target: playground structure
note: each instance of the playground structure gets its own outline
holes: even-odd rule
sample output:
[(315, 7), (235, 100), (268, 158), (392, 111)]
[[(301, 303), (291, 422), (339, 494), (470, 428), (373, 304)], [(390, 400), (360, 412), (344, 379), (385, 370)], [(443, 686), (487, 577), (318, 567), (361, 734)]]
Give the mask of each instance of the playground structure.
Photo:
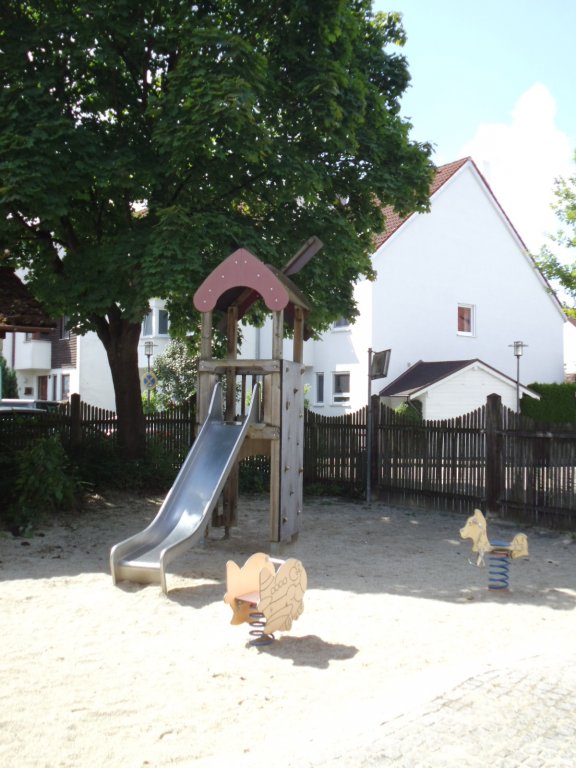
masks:
[(460, 529), (460, 535), (462, 539), (472, 539), (472, 552), (478, 554), (476, 565), (482, 567), (485, 563), (485, 555), (489, 557), (488, 590), (508, 591), (509, 587), (509, 568), (510, 560), (529, 556), (527, 535), (520, 533), (516, 534), (511, 542), (499, 541), (490, 541), (487, 532), (487, 524), (484, 516), (480, 510), (476, 509), (473, 514), (468, 518), (464, 527)]
[[(238, 465), (240, 460), (251, 455), (270, 456), (270, 542), (290, 542), (297, 537), (301, 528), (303, 497), (303, 430), (304, 426), (303, 365), (303, 343), (307, 332), (305, 321), (310, 305), (287, 275), (296, 273), (323, 244), (312, 237), (281, 272), (263, 263), (243, 247), (234, 252), (209, 275), (194, 294), (194, 305), (203, 319), (197, 390), (197, 437), (174, 483), (157, 515), (147, 528), (113, 547), (109, 556), (113, 584), (126, 580), (147, 584), (156, 583), (166, 592), (166, 568), (174, 559), (201, 541), (212, 515), (212, 525), (227, 530), (237, 522), (238, 486)], [(259, 298), (263, 300), (272, 317), (272, 359), (238, 359), (238, 321)], [(227, 358), (218, 360), (212, 356), (214, 310), (225, 314), (227, 345)], [(291, 325), (293, 332), (293, 360), (283, 360), (284, 324)], [(222, 513), (218, 508), (222, 498)]]
[[(305, 322), (310, 307), (305, 297), (287, 276), (300, 268), (296, 263), (298, 255), (281, 272), (270, 266), (265, 265), (246, 249), (241, 248), (234, 252), (211, 273), (194, 295), (194, 306), (202, 315), (202, 337), (197, 390), (197, 419), (199, 426), (205, 418), (211, 392), (218, 376), (224, 377), (226, 389), (225, 419), (234, 419), (237, 406), (236, 392), (240, 391), (240, 418), (243, 417), (247, 398), (253, 399), (248, 390), (260, 381), (262, 388), (259, 415), (249, 429), (237, 460), (254, 455), (270, 456), (270, 542), (288, 542), (296, 539), (301, 527), (303, 496), (303, 461), (304, 397), (302, 379), (303, 369), (303, 343), (307, 334)], [(237, 350), (238, 323), (259, 297), (272, 314), (271, 359), (240, 359)], [(213, 516), (213, 525), (228, 529), (237, 523), (238, 483), (238, 464), (235, 465), (225, 486), (222, 498), (223, 510)], [(225, 315), (227, 354), (225, 360), (212, 357), (213, 313), (216, 309)], [(293, 360), (283, 359), (285, 323), (293, 329)], [(312, 246), (317, 249), (322, 244), (313, 239)]]
[(273, 632), (290, 630), (293, 621), (299, 617), (303, 611), (303, 596), (307, 586), (307, 575), (301, 562), (293, 558), (286, 561), (272, 558), (259, 552), (252, 555), (241, 568), (233, 561), (227, 561), (227, 591), (223, 600), (232, 607), (233, 615), (230, 624), (237, 625), (246, 622), (251, 626), (251, 645), (267, 645), (274, 640)]

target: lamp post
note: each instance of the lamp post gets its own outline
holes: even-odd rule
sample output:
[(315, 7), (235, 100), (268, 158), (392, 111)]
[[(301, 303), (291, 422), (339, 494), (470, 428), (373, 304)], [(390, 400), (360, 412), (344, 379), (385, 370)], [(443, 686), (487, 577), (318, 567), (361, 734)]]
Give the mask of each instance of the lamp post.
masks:
[[(149, 375), (151, 369), (150, 364), (150, 359), (153, 354), (154, 344), (150, 340), (145, 342), (144, 347), (144, 353), (147, 358), (147, 370)], [(150, 411), (150, 387), (147, 387), (147, 396), (148, 414)]]
[(518, 414), (520, 411), (520, 358), (523, 354), (523, 348), (529, 346), (522, 341), (514, 341), (512, 345), (508, 345), (513, 347), (513, 353), (516, 358), (517, 362), (516, 381), (516, 410)]

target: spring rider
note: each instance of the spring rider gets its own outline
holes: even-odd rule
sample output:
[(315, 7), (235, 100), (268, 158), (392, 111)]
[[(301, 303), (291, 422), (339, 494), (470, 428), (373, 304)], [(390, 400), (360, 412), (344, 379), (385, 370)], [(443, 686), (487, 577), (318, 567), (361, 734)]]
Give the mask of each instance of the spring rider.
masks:
[(234, 561), (227, 561), (227, 591), (223, 600), (231, 606), (233, 613), (231, 624), (236, 625), (246, 622), (250, 624), (251, 645), (266, 645), (275, 640), (273, 632), (290, 630), (293, 621), (299, 617), (303, 611), (303, 595), (307, 586), (307, 574), (301, 562), (293, 558), (282, 560), (274, 559), (263, 553), (259, 552), (250, 556), (241, 569)]
[(489, 557), (488, 589), (495, 591), (509, 591), (509, 568), (510, 560), (528, 556), (528, 540), (526, 535), (522, 533), (516, 534), (511, 542), (501, 541), (490, 541), (487, 532), (487, 524), (484, 516), (480, 510), (476, 509), (466, 522), (465, 526), (459, 530), (462, 539), (472, 539), (472, 551), (478, 554), (476, 565), (483, 567), (485, 555)]

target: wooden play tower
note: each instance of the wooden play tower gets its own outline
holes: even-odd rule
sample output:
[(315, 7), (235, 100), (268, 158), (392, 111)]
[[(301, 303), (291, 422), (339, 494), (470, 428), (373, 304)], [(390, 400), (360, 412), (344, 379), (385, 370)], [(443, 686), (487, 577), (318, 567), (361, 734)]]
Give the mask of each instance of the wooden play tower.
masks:
[[(289, 542), (297, 536), (301, 527), (303, 500), (303, 433), (304, 429), (303, 344), (306, 335), (305, 322), (309, 307), (306, 299), (286, 274), (262, 262), (248, 250), (240, 248), (223, 261), (205, 280), (194, 295), (194, 305), (202, 316), (202, 336), (197, 389), (197, 426), (201, 425), (207, 416), (211, 394), (217, 379), (223, 379), (226, 391), (225, 420), (233, 421), (243, 417), (247, 400), (256, 382), (262, 382), (262, 396), (258, 421), (250, 426), (238, 460), (255, 455), (270, 456), (270, 542)], [(238, 322), (255, 302), (261, 300), (272, 315), (272, 353), (270, 359), (238, 359)], [(238, 462), (228, 480), (222, 496), (222, 511), (216, 509), (212, 523), (227, 528), (237, 523), (238, 481)], [(227, 353), (224, 359), (214, 359), (212, 352), (214, 312), (222, 314), (226, 325)], [(284, 325), (292, 326), (293, 332), (293, 360), (283, 360)]]

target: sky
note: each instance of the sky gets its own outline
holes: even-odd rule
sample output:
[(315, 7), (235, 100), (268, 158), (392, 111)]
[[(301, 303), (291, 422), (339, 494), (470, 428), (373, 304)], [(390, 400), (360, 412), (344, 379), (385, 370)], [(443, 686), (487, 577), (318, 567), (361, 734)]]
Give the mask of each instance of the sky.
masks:
[[(576, 148), (576, 48), (573, 37), (576, 26), (576, 0), (465, 0), (373, 0), (373, 11), (400, 11), (408, 40), (401, 52), (407, 59), (412, 82), (402, 101), (402, 115), (412, 123), (411, 138), (434, 145), (433, 159), (436, 166), (468, 156), (472, 157), (530, 251), (536, 255), (549, 240), (548, 235), (558, 229), (559, 223), (552, 210), (554, 179), (576, 175), (574, 156)], [(571, 261), (574, 254), (560, 256)]]

